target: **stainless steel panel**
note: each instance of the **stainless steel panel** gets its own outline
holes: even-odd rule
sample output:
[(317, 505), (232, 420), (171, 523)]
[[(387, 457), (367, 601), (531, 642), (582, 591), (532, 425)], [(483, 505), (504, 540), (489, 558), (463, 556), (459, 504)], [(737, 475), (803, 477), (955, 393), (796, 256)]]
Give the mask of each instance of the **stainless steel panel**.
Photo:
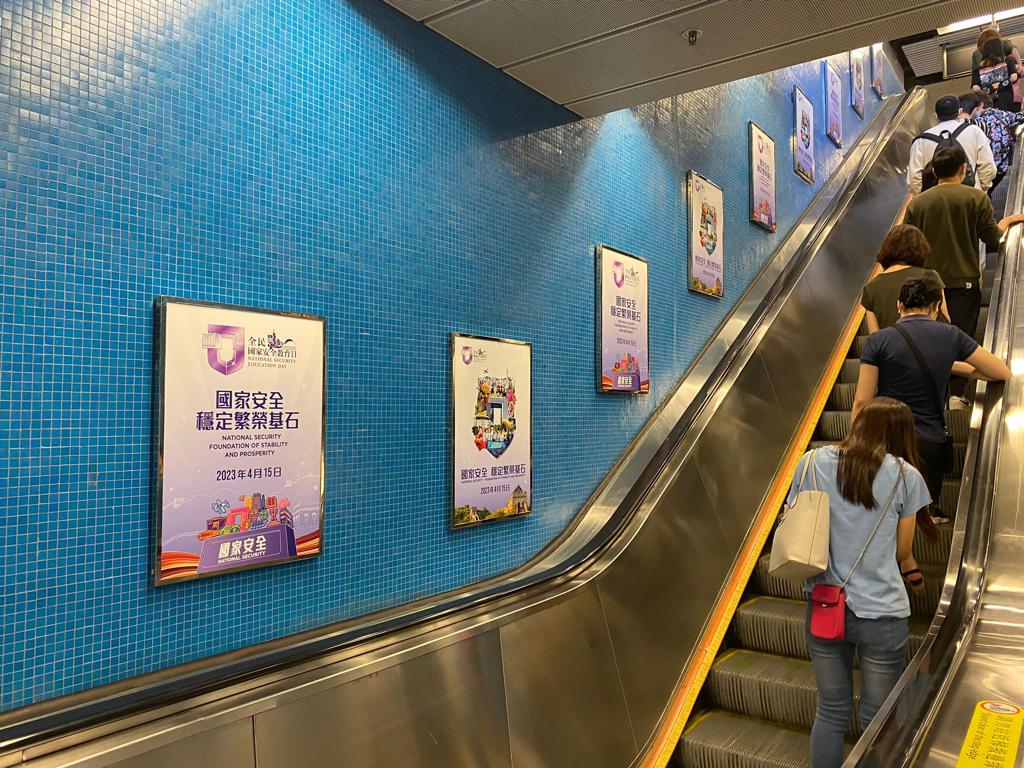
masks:
[[(597, 586), (606, 612), (631, 719), (641, 742), (655, 729), (683, 670), (682, 662), (694, 649), (707, 617), (720, 591), (719, 569), (734, 558), (735, 550), (727, 546), (717, 515), (707, 513), (713, 506), (697, 473), (689, 473), (672, 485), (662, 500), (671, 513), (653, 516), (635, 540), (609, 568)], [(691, 563), (690, 574), (716, 574), (716, 578), (688, 577), (679, 566), (683, 559)]]
[(621, 767), (632, 761), (636, 748), (602, 606), (596, 590), (589, 587), (578, 595), (500, 628), (514, 768), (562, 766)]
[(511, 766), (498, 632), (491, 631), (329, 690), (277, 707), (255, 717), (255, 739), (259, 768), (314, 768), (343, 765), (347, 768), (391, 766)]
[(222, 726), (215, 730), (204, 731), (190, 737), (131, 758), (111, 763), (89, 762), (90, 766), (108, 765), (112, 768), (182, 768), (186, 766), (208, 766), (212, 768), (254, 768), (256, 764), (253, 739), (253, 723), (249, 718)]

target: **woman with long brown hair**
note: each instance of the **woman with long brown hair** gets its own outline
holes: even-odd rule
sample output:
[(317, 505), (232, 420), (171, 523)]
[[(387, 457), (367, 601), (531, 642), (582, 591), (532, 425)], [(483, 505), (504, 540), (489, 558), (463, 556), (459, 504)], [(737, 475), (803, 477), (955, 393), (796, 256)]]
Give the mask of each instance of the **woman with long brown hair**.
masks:
[[(930, 498), (924, 478), (918, 470), (917, 442), (912, 413), (904, 403), (885, 397), (872, 400), (863, 407), (845, 439), (839, 445), (808, 452), (801, 460), (796, 477), (802, 477), (805, 464), (811, 462), (817, 489), (828, 494), (830, 504), (829, 559), (827, 571), (808, 580), (805, 589), (809, 594), (816, 585), (845, 585), (845, 636), (827, 640), (812, 633), (813, 606), (809, 603), (807, 641), (818, 688), (818, 705), (811, 737), (812, 768), (839, 768), (843, 760), (844, 737), (853, 711), (853, 661), (856, 650), (861, 670), (860, 726), (867, 727), (905, 667), (910, 605), (898, 563), (911, 557), (917, 512), (929, 506)], [(793, 504), (800, 489), (794, 483), (788, 503)]]

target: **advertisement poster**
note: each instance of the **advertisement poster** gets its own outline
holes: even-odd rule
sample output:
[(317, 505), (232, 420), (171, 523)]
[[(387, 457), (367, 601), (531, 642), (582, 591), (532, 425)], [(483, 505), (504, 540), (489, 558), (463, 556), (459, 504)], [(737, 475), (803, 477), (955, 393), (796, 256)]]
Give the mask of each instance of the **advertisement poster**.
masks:
[(826, 123), (827, 127), (826, 134), (838, 148), (843, 146), (843, 124), (842, 119), (843, 111), (842, 106), (843, 102), (842, 95), (841, 77), (835, 67), (826, 61), (824, 67), (825, 92), (826, 100)]
[(799, 87), (794, 87), (795, 122), (794, 127), (794, 163), (795, 173), (809, 183), (813, 183), (815, 171), (814, 142), (814, 123), (813, 104)]
[(755, 123), (749, 122), (750, 143), (751, 199), (751, 221), (769, 231), (775, 232), (777, 227), (775, 141)]
[(598, 283), (599, 392), (649, 393), (648, 303), (648, 263), (644, 260), (599, 244), (596, 248)]
[(452, 444), (453, 478), (452, 524), (456, 528), (526, 515), (532, 511), (532, 346), (528, 343), (456, 334), (452, 334)]
[(719, 298), (724, 297), (724, 247), (723, 236), (724, 214), (723, 194), (721, 189), (699, 174), (691, 170), (688, 176), (688, 195), (690, 214), (690, 237), (689, 286), (690, 290)]
[(323, 318), (164, 298), (157, 299), (157, 350), (159, 366), (159, 554), (156, 581), (158, 585), (319, 555), (323, 501), (325, 326)]
[(879, 98), (884, 97), (884, 65), (885, 59), (883, 47), (880, 43), (871, 47), (872, 55), (872, 88)]
[(863, 50), (857, 50), (850, 53), (851, 91), (851, 106), (862, 120), (865, 115), (865, 91), (866, 87), (865, 58)]

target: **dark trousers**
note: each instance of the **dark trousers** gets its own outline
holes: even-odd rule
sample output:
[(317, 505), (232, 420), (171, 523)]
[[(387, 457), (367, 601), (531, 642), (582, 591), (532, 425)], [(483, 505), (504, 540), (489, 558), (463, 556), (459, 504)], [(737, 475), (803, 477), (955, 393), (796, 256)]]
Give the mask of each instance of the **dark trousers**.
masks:
[(932, 497), (934, 507), (938, 508), (940, 504), (943, 481), (943, 472), (940, 467), (943, 444), (924, 440), (919, 438), (918, 443), (918, 451), (921, 458), (927, 467), (925, 478), (929, 492)]
[[(975, 283), (971, 287), (945, 288), (946, 302), (951, 324), (956, 326), (972, 337), (976, 336), (981, 306), (981, 290), (979, 284)], [(952, 395), (963, 397), (968, 381), (965, 377), (951, 377), (950, 384), (950, 391)]]

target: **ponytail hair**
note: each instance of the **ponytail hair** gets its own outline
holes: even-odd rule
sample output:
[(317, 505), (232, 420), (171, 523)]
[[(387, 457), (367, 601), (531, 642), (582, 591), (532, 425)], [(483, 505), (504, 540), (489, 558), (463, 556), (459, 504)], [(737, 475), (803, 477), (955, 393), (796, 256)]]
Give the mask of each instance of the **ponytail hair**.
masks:
[(914, 310), (927, 309), (942, 301), (942, 286), (934, 277), (927, 276), (920, 278), (907, 280), (900, 290), (899, 301), (905, 310)]

